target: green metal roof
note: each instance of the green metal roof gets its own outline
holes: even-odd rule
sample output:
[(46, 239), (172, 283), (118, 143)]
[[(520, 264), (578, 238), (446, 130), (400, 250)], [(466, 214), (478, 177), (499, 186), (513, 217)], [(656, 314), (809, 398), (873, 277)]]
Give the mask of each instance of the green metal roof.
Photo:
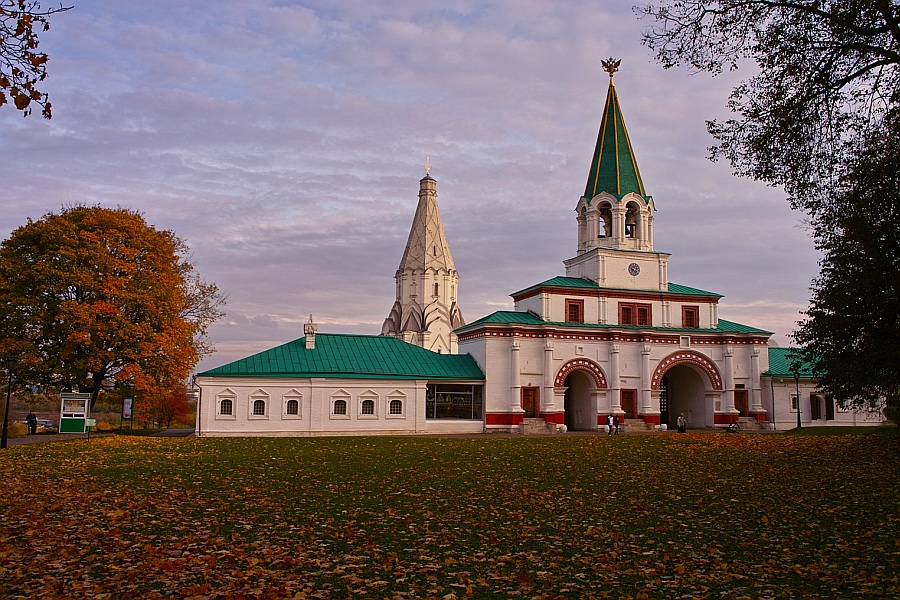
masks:
[(646, 326), (571, 322), (555, 322), (545, 321), (533, 313), (529, 312), (507, 311), (498, 311), (455, 330), (458, 334), (475, 329), (482, 325), (493, 324), (541, 325), (590, 329), (613, 329), (646, 330), (671, 333), (675, 332), (682, 333), (688, 332), (697, 333), (726, 333), (749, 334), (771, 335), (771, 332), (719, 318), (717, 328), (650, 327)]
[[(549, 287), (564, 288), (576, 290), (582, 289), (620, 291), (661, 294), (662, 292), (655, 290), (638, 290), (623, 288), (614, 288), (602, 287), (591, 280), (580, 278), (558, 276), (513, 293), (512, 298), (543, 287)], [(675, 283), (669, 282), (666, 293), (675, 295), (704, 296), (719, 298), (724, 297), (719, 294)]]
[(699, 289), (671, 282), (668, 282), (668, 292), (672, 294), (687, 295), (697, 295), (715, 297), (721, 298), (724, 297), (720, 294)]
[[(793, 348), (773, 347), (768, 348), (769, 369), (761, 375), (768, 377), (775, 377), (794, 378), (794, 373), (792, 366), (792, 354), (798, 350)], [(798, 372), (801, 378), (813, 378), (814, 376), (812, 365), (804, 361), (800, 361), (800, 368)]]
[(200, 376), (221, 377), (312, 377), (335, 378), (456, 380), (484, 380), (484, 375), (471, 355), (439, 354), (389, 336), (334, 334), (316, 334), (314, 349), (307, 350), (305, 337), (201, 373)]
[(619, 199), (629, 193), (633, 192), (646, 199), (648, 199), (639, 171), (630, 140), (627, 132), (613, 81), (611, 77), (605, 106), (584, 196), (589, 201), (600, 192), (609, 192)]

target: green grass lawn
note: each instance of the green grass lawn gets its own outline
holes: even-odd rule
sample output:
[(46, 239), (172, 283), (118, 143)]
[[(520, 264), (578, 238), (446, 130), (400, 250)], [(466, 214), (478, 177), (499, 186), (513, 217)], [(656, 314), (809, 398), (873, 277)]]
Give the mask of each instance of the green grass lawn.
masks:
[(203, 439), (116, 437), (14, 447), (0, 454), (0, 597), (121, 598), (340, 598), (566, 597), (701, 598), (900, 597), (900, 437), (886, 434), (815, 436), (694, 433), (686, 435), (435, 438)]

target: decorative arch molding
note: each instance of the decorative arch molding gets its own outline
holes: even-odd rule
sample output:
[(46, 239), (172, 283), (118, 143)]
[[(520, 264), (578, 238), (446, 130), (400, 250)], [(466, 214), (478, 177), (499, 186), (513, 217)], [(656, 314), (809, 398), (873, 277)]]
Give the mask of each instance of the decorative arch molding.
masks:
[(722, 378), (715, 364), (708, 357), (695, 351), (689, 350), (681, 350), (671, 354), (659, 362), (651, 378), (651, 389), (656, 391), (660, 390), (661, 381), (666, 372), (676, 365), (683, 364), (688, 364), (700, 368), (709, 378), (712, 389), (719, 391), (723, 390)]
[(554, 381), (554, 387), (564, 387), (567, 376), (571, 373), (578, 370), (584, 371), (590, 374), (593, 378), (597, 388), (607, 388), (607, 382), (603, 372), (599, 365), (587, 359), (580, 358), (571, 360), (563, 365), (558, 372)]

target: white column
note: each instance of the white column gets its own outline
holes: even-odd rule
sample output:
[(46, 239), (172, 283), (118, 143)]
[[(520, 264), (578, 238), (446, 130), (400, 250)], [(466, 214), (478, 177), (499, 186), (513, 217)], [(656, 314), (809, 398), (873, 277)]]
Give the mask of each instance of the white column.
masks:
[(587, 219), (579, 214), (577, 217), (578, 231), (578, 245), (577, 252), (580, 254), (587, 250)]
[(724, 411), (730, 413), (736, 412), (734, 401), (733, 348), (729, 345), (724, 348), (724, 375), (725, 401)]
[(609, 402), (611, 411), (617, 413), (621, 412), (620, 382), (619, 371), (619, 356), (620, 348), (618, 343), (612, 343), (610, 346), (610, 371), (609, 375), (610, 395)]
[(647, 345), (642, 346), (641, 367), (641, 414), (650, 414), (652, 410), (651, 385), (651, 379), (652, 375), (650, 367), (650, 359), (651, 347)]
[(621, 245), (624, 241), (625, 229), (625, 208), (618, 206), (612, 206), (612, 237), (617, 245)]
[(754, 346), (751, 353), (751, 411), (757, 413), (762, 413), (766, 412), (762, 405), (761, 392), (761, 376), (759, 359), (760, 353), (760, 348)]
[(554, 385), (553, 352), (554, 347), (552, 340), (546, 340), (544, 344), (543, 384), (543, 392), (540, 400), (542, 405), (541, 412), (551, 413), (557, 411), (554, 396)]
[(510, 388), (511, 392), (510, 401), (510, 408), (512, 412), (522, 412), (521, 403), (520, 364), (520, 357), (521, 343), (517, 337), (513, 337), (511, 342), (510, 365)]
[(595, 246), (598, 233), (598, 213), (595, 211), (589, 211), (587, 215), (587, 250)]

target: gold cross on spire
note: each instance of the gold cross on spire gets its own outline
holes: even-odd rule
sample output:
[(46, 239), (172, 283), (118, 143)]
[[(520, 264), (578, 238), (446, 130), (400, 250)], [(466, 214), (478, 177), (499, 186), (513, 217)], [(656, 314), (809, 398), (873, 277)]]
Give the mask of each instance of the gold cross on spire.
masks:
[(611, 79), (612, 79), (614, 73), (619, 70), (619, 66), (621, 62), (621, 59), (615, 59), (611, 57), (606, 60), (600, 60), (604, 70), (608, 73)]

